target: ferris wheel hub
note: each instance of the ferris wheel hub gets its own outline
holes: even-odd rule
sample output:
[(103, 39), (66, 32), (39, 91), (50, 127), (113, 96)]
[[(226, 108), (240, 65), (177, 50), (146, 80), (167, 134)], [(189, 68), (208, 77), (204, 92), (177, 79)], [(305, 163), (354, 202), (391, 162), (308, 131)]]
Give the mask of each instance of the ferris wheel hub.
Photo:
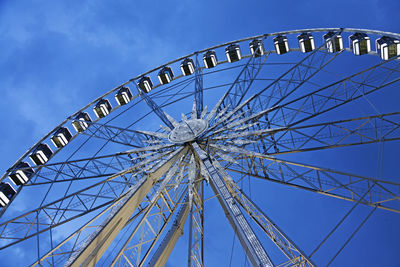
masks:
[(182, 143), (189, 142), (194, 140), (205, 131), (208, 127), (208, 123), (206, 120), (198, 119), (192, 119), (188, 120), (184, 120), (171, 131), (168, 137), (169, 141), (173, 143)]

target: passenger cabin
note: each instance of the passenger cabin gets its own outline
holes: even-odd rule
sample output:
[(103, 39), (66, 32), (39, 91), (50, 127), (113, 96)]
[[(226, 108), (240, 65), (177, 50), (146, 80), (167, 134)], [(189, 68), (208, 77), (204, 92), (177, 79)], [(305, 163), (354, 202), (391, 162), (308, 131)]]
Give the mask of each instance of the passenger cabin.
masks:
[(26, 183), (31, 178), (34, 173), (34, 172), (29, 163), (25, 162), (19, 162), (15, 167), (16, 170), (12, 171), (9, 175), (9, 177), (14, 184), (18, 186)]
[(357, 55), (362, 55), (367, 54), (371, 51), (370, 38), (364, 33), (355, 33), (349, 37), (350, 48), (356, 56)]
[(49, 159), (53, 153), (52, 151), (47, 144), (39, 144), (33, 151), (29, 157), (31, 159), (34, 164), (39, 165), (45, 164)]
[(127, 87), (121, 87), (115, 95), (115, 98), (118, 104), (119, 105), (121, 106), (126, 104), (130, 102), (132, 98), (133, 97), (131, 92), (129, 88)]
[(158, 76), (158, 78), (161, 84), (167, 84), (173, 80), (174, 76), (174, 75), (171, 68), (169, 67), (164, 67), (159, 71)]
[(302, 33), (297, 37), (299, 44), (299, 45), (301, 52), (305, 53), (313, 51), (315, 49), (315, 45), (313, 36), (309, 33)]
[(386, 36), (384, 36), (376, 40), (376, 47), (377, 51), (380, 55), (383, 60), (387, 60), (389, 59), (400, 55), (400, 44), (399, 40)]
[(11, 199), (16, 193), (15, 189), (8, 183), (1, 182), (0, 185), (0, 204), (3, 208), (4, 207), (9, 203)]
[(72, 136), (70, 132), (67, 128), (63, 127), (60, 127), (54, 134), (51, 138), (52, 143), (58, 148), (61, 148), (68, 144), (68, 143), (72, 138)]
[(111, 104), (110, 103), (107, 99), (102, 99), (95, 105), (94, 109), (93, 107), (94, 112), (98, 118), (102, 118), (106, 116), (111, 112), (112, 108)]
[(138, 85), (139, 87), (143, 92), (148, 93), (152, 90), (153, 86), (153, 84), (149, 76), (144, 76), (139, 80)]
[(84, 112), (81, 112), (75, 119), (72, 123), (73, 126), (77, 132), (82, 132), (87, 129), (89, 125), (88, 124), (87, 122), (92, 122), (92, 121), (88, 113)]
[(273, 39), (276, 52), (276, 53), (280, 55), (289, 52), (289, 46), (288, 41), (285, 35), (279, 35)]
[(190, 58), (187, 58), (183, 60), (180, 66), (181, 70), (183, 75), (186, 76), (190, 75), (194, 73), (195, 69), (194, 61)]
[(249, 44), (250, 50), (252, 55), (254, 55), (254, 57), (259, 57), (263, 55), (264, 55), (264, 47), (262, 41), (258, 39), (253, 39)]
[(327, 51), (330, 53), (335, 53), (340, 51), (343, 50), (343, 40), (341, 36), (342, 35), (336, 34), (335, 36), (335, 33), (330, 31), (322, 36), (325, 42)]
[(238, 61), (241, 59), (241, 53), (240, 48), (238, 44), (232, 44), (227, 47), (226, 46), (225, 53), (227, 58), (230, 63)]
[(203, 56), (203, 61), (206, 68), (212, 68), (216, 66), (217, 64), (217, 59), (215, 51), (211, 50), (209, 51), (207, 51)]

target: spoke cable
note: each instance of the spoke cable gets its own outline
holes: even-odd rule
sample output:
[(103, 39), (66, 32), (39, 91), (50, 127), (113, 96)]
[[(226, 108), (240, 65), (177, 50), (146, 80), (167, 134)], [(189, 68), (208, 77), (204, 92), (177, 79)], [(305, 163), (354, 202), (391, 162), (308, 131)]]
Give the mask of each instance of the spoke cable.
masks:
[[(352, 207), (345, 215), (336, 225), (321, 242), (312, 252), (309, 256), (310, 259), (316, 252), (327, 240), (335, 231), (344, 221), (358, 205), (370, 191), (375, 185), (376, 183), (374, 182), (370, 187), (364, 194)], [(376, 209), (376, 206), (375, 207)]]
[(348, 239), (346, 241), (333, 257), (328, 263), (326, 266), (328, 267), (339, 254), (343, 249), (349, 242), (359, 230), (370, 217), (377, 208), (377, 206), (376, 205), (367, 216), (361, 223)]

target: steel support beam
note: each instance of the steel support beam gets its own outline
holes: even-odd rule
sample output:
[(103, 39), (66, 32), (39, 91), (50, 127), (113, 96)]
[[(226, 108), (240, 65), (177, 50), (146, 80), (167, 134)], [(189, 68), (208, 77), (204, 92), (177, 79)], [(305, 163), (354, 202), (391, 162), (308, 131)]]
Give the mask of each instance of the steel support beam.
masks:
[(86, 130), (82, 132), (82, 134), (112, 142), (124, 145), (131, 147), (141, 148), (147, 146), (146, 141), (152, 140), (152, 136), (147, 135), (139, 131), (134, 130), (110, 125), (92, 122), (85, 122), (90, 126)]
[(372, 93), (400, 81), (400, 63), (394, 58), (388, 60), (362, 71), (328, 85), (320, 88), (298, 98), (276, 106), (270, 107), (263, 106), (261, 109), (270, 108), (267, 120), (267, 125), (271, 124), (271, 127), (291, 127), (316, 116), (334, 109), (342, 105)]
[(143, 176), (138, 183), (133, 186), (129, 191), (126, 197), (111, 211), (109, 216), (102, 224), (74, 254), (72, 254), (65, 266), (95, 266), (96, 262), (100, 259), (102, 255), (120, 231), (125, 225), (128, 220), (150, 190), (154, 184), (179, 158), (188, 148), (184, 148), (179, 150), (171, 157), (166, 161), (159, 164), (146, 176)]
[[(188, 267), (204, 267), (204, 252), (203, 248), (204, 234), (204, 202), (203, 181), (200, 181), (198, 187), (194, 188), (193, 197), (193, 203), (190, 211), (189, 232), (189, 238), (188, 261)], [(197, 175), (197, 179), (199, 182), (200, 175)]]
[(120, 204), (111, 211), (109, 216), (96, 230), (88, 239), (76, 252), (72, 254), (65, 266), (94, 266), (117, 235), (125, 225), (130, 216), (131, 216), (153, 185), (153, 181), (147, 177), (145, 175), (128, 193), (124, 200), (120, 201)]
[(268, 155), (274, 155), (326, 149), (341, 147), (400, 140), (400, 112), (393, 113), (383, 114), (345, 120), (333, 121), (294, 127), (280, 127), (273, 129), (262, 129), (255, 131), (239, 131), (243, 125), (239, 124), (231, 128), (227, 128), (223, 131), (218, 131), (209, 143), (229, 145), (241, 140), (247, 140), (248, 144), (253, 143), (253, 150)]
[(255, 266), (274, 266), (268, 255), (249, 224), (227, 188), (227, 187), (222, 176), (214, 166), (212, 162), (205, 152), (201, 149), (197, 143), (193, 143), (192, 146), (195, 154), (200, 161), (202, 161), (205, 167), (206, 171), (210, 178), (211, 185), (223, 209), (228, 220), (232, 226), (241, 243), (244, 250), (252, 265)]
[(228, 189), (232, 195), (235, 199), (252, 219), (256, 222), (271, 240), (285, 255), (289, 259), (290, 263), (284, 266), (300, 266), (304, 267), (309, 266), (316, 266), (307, 256), (279, 227), (250, 199), (240, 190), (235, 182), (228, 180), (224, 180), (227, 184)]
[[(77, 230), (66, 238), (55, 247), (40, 257), (41, 258), (29, 266), (42, 266), (45, 262), (50, 265), (54, 265), (54, 262), (59, 262), (67, 256), (68, 257), (76, 250), (80, 243), (85, 241), (84, 240), (89, 236), (84, 232), (89, 230), (89, 228), (100, 226), (94, 223), (116, 205), (120, 202), (118, 201), (122, 199), (127, 195), (125, 194), (120, 197), (120, 198), (110, 205), (104, 210), (91, 219)], [(126, 226), (135, 219), (143, 213), (150, 205), (139, 211), (128, 220), (125, 226)]]
[(183, 235), (183, 228), (188, 216), (190, 210), (189, 201), (189, 197), (188, 194), (185, 198), (184, 203), (180, 209), (175, 220), (174, 221), (171, 227), (155, 252), (152, 258), (149, 262), (149, 266), (153, 266), (160, 267), (165, 266), (166, 262), (168, 261), (169, 257), (179, 238), (179, 237)]
[(270, 156), (240, 148), (236, 148), (225, 146), (217, 146), (225, 153), (233, 153), (236, 160), (244, 160), (248, 165), (244, 167), (237, 164), (228, 164), (227, 170), (287, 185), (319, 193), (325, 195), (350, 201), (357, 202), (361, 197), (361, 195), (375, 185), (374, 189), (370, 192), (366, 198), (362, 199), (360, 203), (365, 205), (400, 213), (400, 183), (396, 182), (375, 179), (368, 177), (338, 171), (275, 158)]
[[(129, 185), (133, 185), (142, 177), (145, 172), (156, 166), (158, 160), (163, 161), (174, 155), (169, 152), (168, 154), (155, 155), (137, 162), (138, 163), (110, 176), (106, 176), (103, 180), (94, 183), (73, 193), (60, 198), (57, 194), (58, 199), (31, 211), (25, 213), (0, 224), (0, 239), (2, 242), (2, 249), (40, 234), (45, 233), (52, 229), (77, 218), (103, 208), (113, 203), (122, 194), (126, 191)], [(88, 173), (104, 170), (96, 168), (92, 169), (90, 164), (87, 169)], [(32, 228), (37, 222), (41, 228)]]
[(273, 155), (309, 151), (340, 147), (367, 144), (381, 142), (395, 141), (400, 139), (400, 111), (395, 113), (385, 114), (345, 120), (307, 125), (299, 127), (285, 127), (274, 129), (265, 134), (255, 137), (254, 140), (261, 140), (265, 147), (264, 152), (266, 154)]
[[(286, 99), (290, 95), (301, 87), (314, 76), (317, 74), (340, 54), (343, 50), (337, 53), (329, 53), (325, 51), (326, 41), (307, 55), (300, 61), (259, 92), (258, 93), (263, 108), (267, 108), (275, 106)], [(341, 34), (341, 31), (337, 31), (334, 36)], [(278, 99), (278, 100), (271, 104), (272, 99)]]
[(149, 207), (143, 216), (136, 225), (134, 229), (126, 240), (111, 264), (111, 266), (125, 266), (126, 264), (138, 266), (143, 266), (155, 245), (173, 216), (176, 210), (179, 206), (187, 192), (187, 188), (186, 184), (180, 184), (179, 187), (175, 189), (173, 178), (181, 162), (176, 163), (178, 164), (173, 165), (169, 171), (165, 175), (153, 196), (151, 197)]
[[(151, 161), (156, 160), (170, 153), (171, 144), (165, 145), (156, 145), (114, 154), (82, 159), (73, 160), (30, 167), (35, 171), (34, 176), (23, 186), (33, 186), (53, 183), (54, 182), (64, 182), (84, 180), (104, 177), (108, 177), (117, 173), (123, 171), (132, 166), (143, 167), (152, 163)], [(9, 170), (12, 171), (18, 170), (17, 168)]]

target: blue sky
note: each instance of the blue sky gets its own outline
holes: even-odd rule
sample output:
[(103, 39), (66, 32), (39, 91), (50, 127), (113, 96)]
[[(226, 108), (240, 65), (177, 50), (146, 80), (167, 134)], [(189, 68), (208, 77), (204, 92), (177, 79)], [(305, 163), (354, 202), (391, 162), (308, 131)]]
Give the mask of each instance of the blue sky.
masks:
[[(100, 95), (130, 78), (176, 58), (204, 48), (233, 40), (264, 33), (303, 28), (339, 27), (374, 29), (400, 33), (398, 14), (400, 2), (396, 0), (334, 1), (206, 1), (85, 1), (13, 1), (1, 0), (0, 8), (0, 111), (2, 115), (0, 131), (0, 170), (5, 171), (34, 143), (68, 116)], [(385, 242), (383, 254), (387, 253), (385, 266), (400, 266), (393, 253), (386, 252), (400, 247), (391, 236), (391, 216), (379, 221), (379, 227), (385, 229), (370, 237)], [(344, 255), (342, 261), (355, 258), (362, 260), (371, 256), (367, 252), (353, 251)], [(279, 202), (283, 209), (292, 208), (300, 203), (288, 200)], [(327, 221), (341, 218), (340, 208), (326, 216)], [(231, 246), (232, 235), (228, 233), (220, 238), (226, 238), (227, 246)], [(366, 259), (358, 266), (375, 266)], [(388, 159), (392, 164), (387, 167), (394, 168), (394, 159)], [(207, 266), (217, 266), (212, 263), (206, 261)], [(279, 216), (277, 210), (273, 209), (274, 216)], [(307, 229), (306, 222), (298, 223)], [(387, 173), (396, 173), (391, 168)], [(344, 207), (351, 207), (345, 202)], [(365, 228), (373, 227), (370, 223)], [(243, 266), (238, 261), (236, 266)], [(327, 225), (325, 233), (330, 229)], [(180, 257), (175, 252), (174, 257)]]

